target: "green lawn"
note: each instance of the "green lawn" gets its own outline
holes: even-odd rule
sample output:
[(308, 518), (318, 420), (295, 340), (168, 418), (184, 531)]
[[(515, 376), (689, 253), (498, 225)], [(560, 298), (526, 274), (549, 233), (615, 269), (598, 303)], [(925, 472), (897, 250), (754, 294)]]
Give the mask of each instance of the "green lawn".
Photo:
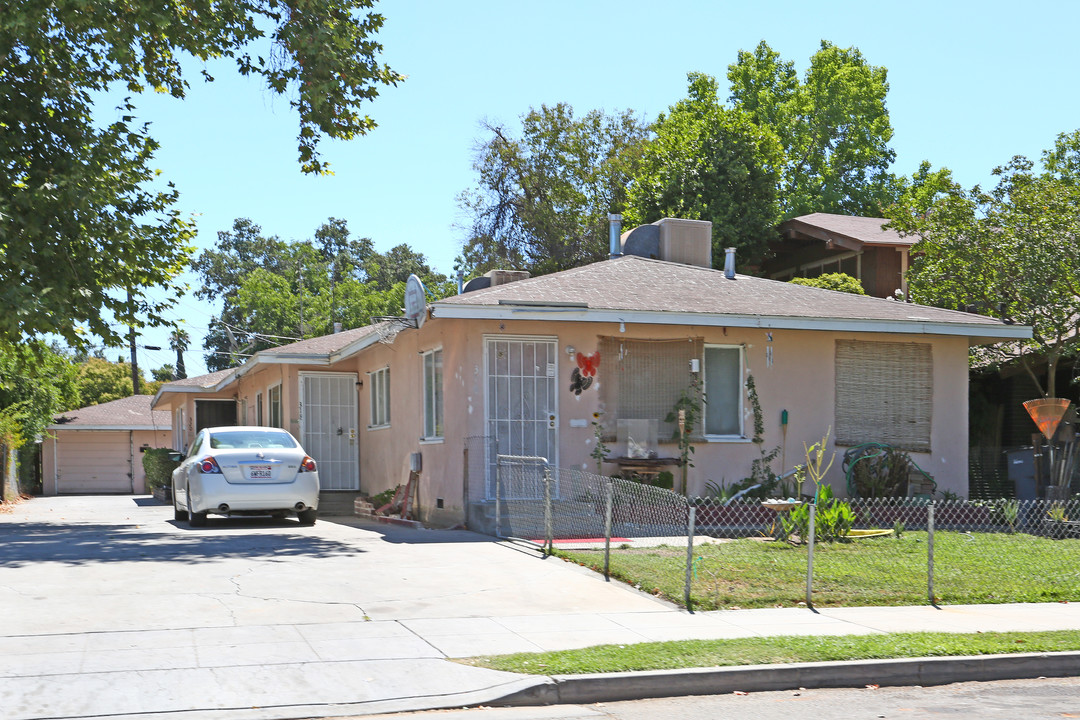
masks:
[(1080, 631), (1049, 631), (1041, 632), (979, 633), (975, 634), (919, 633), (861, 636), (741, 638), (733, 639), (647, 643), (623, 646), (607, 645), (577, 650), (470, 658), (459, 661), (466, 664), (519, 673), (553, 675), (785, 663), (920, 657), (930, 657), (1080, 650)]
[[(939, 602), (950, 604), (1080, 601), (1080, 539), (1055, 539), (1019, 534), (937, 532), (935, 536), (934, 592)], [(883, 537), (816, 545), (814, 556), (814, 604), (819, 607), (848, 606), (916, 605), (928, 602), (927, 533), (910, 531), (899, 538)], [(759, 539), (742, 539), (695, 547), (691, 599), (694, 610), (793, 606), (805, 601), (807, 547)], [(612, 577), (679, 604), (683, 604), (686, 567), (686, 547), (673, 545), (650, 548), (612, 547), (610, 565)], [(557, 551), (557, 555), (602, 572), (603, 551)]]

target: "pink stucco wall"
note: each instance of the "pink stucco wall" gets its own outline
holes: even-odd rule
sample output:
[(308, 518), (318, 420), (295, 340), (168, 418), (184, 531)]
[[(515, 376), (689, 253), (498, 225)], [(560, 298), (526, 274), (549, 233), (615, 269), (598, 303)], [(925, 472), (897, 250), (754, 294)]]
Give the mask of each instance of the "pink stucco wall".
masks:
[[(423, 470), (419, 493), (420, 516), (435, 525), (451, 525), (464, 520), (467, 494), (475, 499), (484, 495), (476, 456), (469, 464), (465, 449), (478, 450), (483, 446), (469, 439), (486, 436), (484, 338), (500, 336), (556, 338), (558, 464), (594, 471), (592, 415), (603, 410), (600, 399), (605, 370), (603, 358), (594, 384), (578, 396), (569, 391), (568, 345), (586, 354), (598, 349), (600, 336), (652, 339), (701, 337), (706, 344), (744, 345), (747, 369), (755, 378), (765, 424), (764, 448), (781, 447), (781, 454), (771, 467), (779, 473), (805, 461), (803, 446), (819, 441), (835, 423), (835, 341), (925, 342), (932, 345), (934, 383), (931, 452), (912, 454), (917, 463), (936, 477), (939, 490), (967, 493), (967, 338), (789, 330), (766, 330), (737, 328), (607, 324), (549, 321), (473, 321), (433, 318), (419, 330), (402, 331), (391, 346), (378, 343), (331, 366), (267, 365), (248, 373), (218, 396), (248, 400), (248, 422), (254, 422), (255, 393), (282, 381), (285, 427), (299, 436), (297, 399), (299, 371), (355, 372), (363, 383), (358, 392), (358, 430), (361, 491), (372, 495), (406, 481), (411, 453), (422, 452)], [(734, 483), (748, 476), (760, 449), (747, 439), (695, 443), (694, 466), (688, 473), (689, 495), (704, 494), (707, 483)], [(445, 432), (442, 440), (423, 442), (422, 353), (435, 348), (443, 350), (444, 414)], [(370, 429), (370, 372), (391, 366), (391, 426)], [(839, 462), (845, 449), (829, 442), (837, 456), (828, 477), (839, 494), (845, 491)], [(195, 399), (212, 394), (165, 397), (162, 406), (182, 402), (191, 417)], [(747, 402), (743, 420), (746, 436), (753, 433), (753, 418)], [(661, 446), (661, 455), (677, 456), (674, 442)], [(474, 468), (468, 492), (464, 487), (467, 463)], [(788, 410), (789, 423), (785, 432), (780, 425), (781, 410)], [(767, 362), (766, 347), (772, 347), (772, 365)], [(617, 471), (615, 465), (604, 465), (605, 474)]]

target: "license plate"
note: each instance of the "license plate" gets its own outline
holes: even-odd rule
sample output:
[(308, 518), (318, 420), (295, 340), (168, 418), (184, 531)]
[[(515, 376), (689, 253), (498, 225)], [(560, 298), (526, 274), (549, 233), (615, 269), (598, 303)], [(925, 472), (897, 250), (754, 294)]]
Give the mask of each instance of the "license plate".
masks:
[(248, 467), (248, 479), (272, 479), (272, 467), (269, 465), (253, 465)]

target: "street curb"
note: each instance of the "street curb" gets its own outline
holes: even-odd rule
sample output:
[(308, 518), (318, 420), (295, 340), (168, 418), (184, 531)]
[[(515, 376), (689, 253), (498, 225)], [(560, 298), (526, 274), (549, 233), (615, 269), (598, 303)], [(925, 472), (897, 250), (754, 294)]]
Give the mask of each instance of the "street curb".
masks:
[(490, 701), (490, 705), (523, 706), (609, 702), (668, 697), (819, 688), (916, 685), (927, 686), (964, 682), (1075, 676), (1080, 674), (1080, 652), (1072, 652), (896, 659), (746, 666), (579, 675), (550, 676), (533, 686)]

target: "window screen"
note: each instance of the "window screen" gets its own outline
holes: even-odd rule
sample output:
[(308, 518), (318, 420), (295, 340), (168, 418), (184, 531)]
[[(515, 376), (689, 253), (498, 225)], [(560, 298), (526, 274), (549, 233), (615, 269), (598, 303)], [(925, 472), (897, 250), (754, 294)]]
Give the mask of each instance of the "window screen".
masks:
[(388, 367), (369, 373), (370, 393), (370, 427), (382, 427), (390, 425), (390, 370)]
[(443, 437), (443, 378), (442, 349), (426, 352), (423, 357), (424, 361), (424, 438), (436, 438)]
[(931, 450), (931, 427), (933, 400), (933, 369), (931, 345), (924, 343), (897, 343), (838, 340), (836, 346), (836, 444), (848, 446), (869, 442), (882, 442), (910, 451), (927, 452)]
[(269, 393), (269, 425), (275, 427), (283, 427), (281, 386), (280, 384), (270, 388)]
[(706, 435), (742, 436), (742, 409), (743, 367), (741, 346), (706, 346), (704, 351), (705, 431)]
[[(603, 337), (600, 343), (601, 363), (598, 375), (605, 412), (603, 420), (605, 435), (615, 436), (618, 419), (656, 419), (659, 423), (658, 435), (663, 441), (677, 435), (677, 423), (664, 421), (679, 399), (690, 387), (695, 377), (690, 371), (690, 360), (702, 357), (703, 342), (701, 338), (689, 338), (674, 340), (632, 340), (615, 337)], [(693, 428), (690, 433), (700, 435), (700, 428)]]

